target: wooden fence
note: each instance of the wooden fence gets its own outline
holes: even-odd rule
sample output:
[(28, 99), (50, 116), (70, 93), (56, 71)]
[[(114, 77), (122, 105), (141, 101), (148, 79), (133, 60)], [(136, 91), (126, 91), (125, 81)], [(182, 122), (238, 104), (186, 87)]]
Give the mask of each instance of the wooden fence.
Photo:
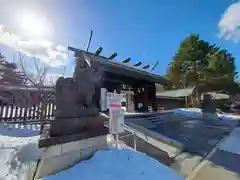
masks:
[[(40, 90), (39, 87), (33, 87), (31, 88), (28, 86), (24, 89), (22, 85), (19, 89), (19, 86), (16, 87), (12, 86), (3, 86), (6, 88), (4, 89), (1, 88), (0, 94), (2, 92), (7, 92), (10, 96), (11, 97), (7, 97), (9, 100), (9, 98), (13, 101), (8, 101), (5, 97), (1, 97), (0, 102), (0, 121), (9, 122), (19, 122), (17, 123), (23, 122), (23, 123), (27, 122), (31, 122), (45, 120), (49, 120), (54, 118), (55, 110), (55, 93), (53, 88), (47, 88), (43, 89), (44, 87)], [(34, 102), (30, 101), (32, 100), (32, 96), (28, 96), (31, 92), (31, 95), (35, 93), (38, 97), (38, 101), (37, 102), (35, 97)], [(19, 102), (15, 102), (14, 99), (21, 99), (25, 102), (23, 103)], [(19, 96), (24, 96), (20, 98), (19, 97)], [(28, 98), (27, 100), (25, 99)]]

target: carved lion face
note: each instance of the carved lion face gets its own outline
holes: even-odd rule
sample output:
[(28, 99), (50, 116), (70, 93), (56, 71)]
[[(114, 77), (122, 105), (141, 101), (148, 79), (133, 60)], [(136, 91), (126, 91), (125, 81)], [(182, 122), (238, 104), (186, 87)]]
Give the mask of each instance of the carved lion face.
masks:
[(103, 71), (102, 71), (98, 68), (91, 68), (91, 71), (89, 71), (89, 78), (91, 78), (91, 80), (95, 83), (93, 84), (100, 85), (103, 80)]

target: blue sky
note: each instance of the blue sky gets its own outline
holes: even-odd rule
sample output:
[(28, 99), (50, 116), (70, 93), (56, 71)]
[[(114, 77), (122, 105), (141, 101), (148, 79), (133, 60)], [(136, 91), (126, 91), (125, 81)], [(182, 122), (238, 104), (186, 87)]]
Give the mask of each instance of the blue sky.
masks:
[[(0, 9), (0, 24), (4, 25), (5, 31), (10, 31), (20, 36), (22, 35), (16, 24), (18, 16), (25, 12), (29, 12), (36, 13), (48, 20), (51, 25), (51, 31), (42, 38), (65, 47), (69, 45), (79, 48), (85, 48), (88, 38), (90, 30), (93, 30), (93, 37), (90, 51), (94, 51), (99, 46), (103, 47), (103, 55), (109, 56), (112, 52), (116, 52), (120, 55), (115, 60), (122, 60), (128, 57), (132, 57), (132, 63), (140, 61), (146, 64), (154, 64), (157, 60), (161, 61), (154, 72), (164, 74), (172, 57), (177, 50), (181, 41), (190, 33), (198, 33), (202, 39), (209, 41), (229, 50), (236, 58), (237, 69), (240, 70), (239, 52), (240, 48), (238, 43), (240, 32), (233, 29), (240, 26), (240, 6), (237, 1), (229, 0), (214, 1), (210, 0), (171, 0), (167, 1), (163, 0), (123, 0), (119, 1), (113, 0), (7, 0), (3, 0)], [(4, 53), (11, 57), (12, 53), (2, 45), (0, 49)], [(67, 52), (70, 60), (67, 67), (71, 67), (73, 60), (71, 53)], [(226, 16), (226, 9), (233, 6), (236, 7)], [(219, 32), (223, 32), (220, 37)], [(228, 36), (229, 32), (233, 35)], [(67, 70), (70, 72), (71, 68)]]

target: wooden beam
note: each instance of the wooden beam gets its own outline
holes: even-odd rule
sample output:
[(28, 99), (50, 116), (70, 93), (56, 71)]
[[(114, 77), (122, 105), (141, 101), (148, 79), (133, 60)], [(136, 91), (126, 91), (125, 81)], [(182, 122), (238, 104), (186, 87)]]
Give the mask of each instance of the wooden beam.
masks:
[(114, 59), (117, 55), (117, 53), (115, 52), (107, 59)]
[(79, 53), (83, 52), (81, 50), (70, 46), (68, 46), (68, 50), (71, 51), (75, 52), (74, 53), (74, 55), (76, 58), (79, 54)]
[(86, 48), (86, 52), (88, 52), (91, 42), (93, 31), (91, 29), (89, 38), (88, 43)]
[(131, 60), (130, 56), (129, 58), (127, 58), (122, 61), (123, 63), (127, 63), (131, 61)]
[(151, 66), (148, 64), (143, 67), (141, 68), (143, 69), (147, 69)]
[(134, 64), (134, 66), (138, 67), (139, 66), (143, 63), (141, 62), (136, 62), (138, 63)]
[(68, 46), (68, 50), (72, 51), (76, 51), (80, 49), (78, 49), (70, 46)]
[(157, 61), (153, 66), (151, 69), (151, 72), (155, 70), (155, 69), (159, 63), (159, 61)]
[(94, 55), (97, 55), (95, 56), (100, 55), (101, 51), (102, 52), (103, 49), (104, 48), (100, 47), (95, 51)]

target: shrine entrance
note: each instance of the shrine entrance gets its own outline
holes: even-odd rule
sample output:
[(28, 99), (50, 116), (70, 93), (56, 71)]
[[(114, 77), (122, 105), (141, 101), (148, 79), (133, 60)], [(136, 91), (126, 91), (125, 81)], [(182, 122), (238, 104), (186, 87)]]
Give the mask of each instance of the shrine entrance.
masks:
[(129, 112), (133, 112), (135, 111), (134, 96), (134, 92), (132, 91), (123, 91), (125, 90), (121, 91), (122, 96), (123, 94), (122, 106), (125, 108), (127, 109), (124, 111)]
[(104, 82), (102, 83), (101, 88), (106, 88), (108, 93), (109, 92), (115, 92), (120, 93), (124, 96), (122, 104), (125, 109), (126, 112), (148, 112), (149, 110), (149, 106), (152, 111), (157, 111), (156, 93), (155, 90), (155, 83), (137, 79), (131, 77), (123, 76), (118, 76), (108, 72), (104, 72)]

